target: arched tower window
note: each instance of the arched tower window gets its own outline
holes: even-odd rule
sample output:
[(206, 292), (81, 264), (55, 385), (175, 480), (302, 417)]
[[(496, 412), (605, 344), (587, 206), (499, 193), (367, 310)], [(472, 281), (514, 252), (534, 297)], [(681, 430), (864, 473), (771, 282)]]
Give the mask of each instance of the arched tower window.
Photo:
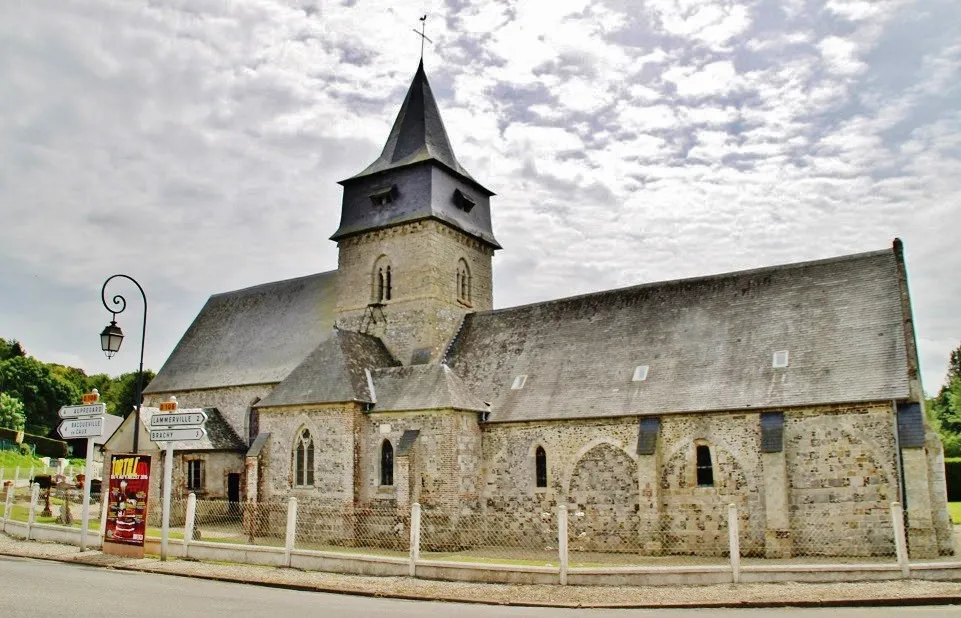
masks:
[(547, 488), (547, 466), (546, 453), (543, 447), (538, 446), (535, 452), (535, 462), (536, 488)]
[(697, 486), (710, 487), (714, 485), (713, 468), (710, 447), (705, 444), (698, 444), (696, 447), (696, 478)]
[(302, 428), (295, 442), (294, 449), (293, 465), (294, 469), (294, 485), (300, 487), (309, 487), (314, 485), (314, 446), (312, 438), (307, 428)]
[(382, 444), (380, 463), (380, 486), (391, 486), (395, 483), (393, 481), (394, 463), (394, 455), (393, 448), (390, 442), (385, 439)]
[(371, 298), (372, 302), (378, 303), (391, 300), (392, 294), (392, 271), (388, 256), (381, 255), (375, 262), (372, 274), (372, 289)]
[(251, 403), (248, 409), (247, 427), (248, 429), (248, 445), (252, 444), (259, 433), (259, 410), (255, 408), (256, 404), (260, 401), (260, 398), (255, 398)]
[(458, 261), (455, 281), (456, 289), (456, 296), (457, 300), (469, 305), (471, 301), (471, 274), (466, 261), (462, 258)]

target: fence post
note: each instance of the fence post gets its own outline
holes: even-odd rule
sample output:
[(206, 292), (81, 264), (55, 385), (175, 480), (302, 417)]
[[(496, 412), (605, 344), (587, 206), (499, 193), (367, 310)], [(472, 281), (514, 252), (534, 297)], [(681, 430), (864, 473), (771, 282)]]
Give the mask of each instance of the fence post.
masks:
[(740, 554), (739, 531), (739, 524), (737, 508), (735, 504), (731, 502), (728, 509), (729, 541), (729, 546), (730, 560), (732, 571), (732, 579), (733, 583), (739, 583), (740, 579)]
[(101, 544), (101, 551), (103, 546), (106, 541), (106, 524), (108, 511), (109, 497), (109, 490), (107, 486), (102, 486), (102, 490), (100, 495), (101, 503), (100, 528)]
[(409, 577), (416, 577), (416, 564), (419, 559), (421, 524), (421, 507), (419, 503), (415, 502), (411, 507), (410, 538)]
[(904, 524), (903, 507), (899, 502), (895, 501), (890, 506), (895, 539), (897, 560), (901, 570), (902, 576), (906, 578), (910, 576), (910, 569)]
[(34, 466), (31, 465), (29, 473), (28, 480), (30, 480), (32, 482), (35, 477), (34, 474)]
[(32, 487), (27, 526), (27, 533), (26, 540), (30, 540), (30, 535), (32, 527), (35, 522), (35, 514), (39, 493), (39, 484), (33, 484)]
[(3, 532), (6, 532), (6, 524), (9, 520), (12, 514), (12, 508), (14, 493), (14, 488), (11, 484), (7, 489), (5, 500), (4, 513), (4, 521)]
[(16, 486), (19, 482), (20, 471), (20, 467), (19, 465), (15, 467), (14, 482), (14, 486)]
[(190, 549), (193, 539), (196, 510), (196, 496), (194, 492), (189, 492), (187, 502), (184, 529), (184, 548), (183, 557), (188, 558)]
[(558, 541), (559, 563), (559, 581), (561, 585), (567, 585), (568, 563), (568, 509), (566, 504), (560, 504), (557, 512), (558, 520)]
[(291, 554), (294, 547), (296, 531), (297, 517), (297, 501), (296, 497), (290, 497), (288, 501), (287, 518), (285, 545), (285, 562), (284, 566), (290, 567), (291, 563)]

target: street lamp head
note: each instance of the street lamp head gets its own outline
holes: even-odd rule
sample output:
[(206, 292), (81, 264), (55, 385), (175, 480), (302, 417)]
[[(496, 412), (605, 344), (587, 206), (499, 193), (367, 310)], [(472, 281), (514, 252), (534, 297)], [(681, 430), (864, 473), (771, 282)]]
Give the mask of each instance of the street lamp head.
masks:
[(102, 349), (108, 358), (112, 358), (120, 348), (124, 335), (120, 328), (113, 319), (103, 330), (100, 335), (101, 339), (101, 345)]

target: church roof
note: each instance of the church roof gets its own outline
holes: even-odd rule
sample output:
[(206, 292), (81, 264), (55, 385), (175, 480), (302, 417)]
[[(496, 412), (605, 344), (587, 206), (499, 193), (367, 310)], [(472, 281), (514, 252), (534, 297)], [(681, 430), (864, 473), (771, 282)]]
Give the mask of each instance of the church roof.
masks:
[[(447, 357), (451, 367), (476, 396), (492, 403), (490, 422), (621, 416), (903, 399), (908, 396), (908, 369), (898, 257), (893, 250), (883, 251), (698, 278), (649, 284), (518, 307), (468, 315)], [(773, 353), (787, 350), (787, 367), (773, 368)]]
[(366, 370), (375, 367), (387, 367), (399, 364), (390, 354), (379, 339), (364, 334), (334, 329), (330, 336), (321, 343), (266, 397), (257, 404), (258, 408), (275, 406), (299, 405), (356, 401), (369, 403), (373, 401)]
[(163, 393), (197, 389), (280, 382), (331, 332), (336, 295), (336, 270), (298, 278), (274, 282), (211, 296), (156, 376), (145, 389), (145, 393)]
[(371, 370), (377, 400), (370, 411), (383, 412), (442, 409), (451, 409), (486, 412), (488, 408), (483, 402), (473, 395), (463, 382), (446, 364), (432, 364), (385, 368)]
[(457, 161), (421, 60), (388, 137), (380, 156), (365, 169), (348, 180), (369, 176), (385, 171), (428, 161), (434, 161), (493, 195), (476, 181)]

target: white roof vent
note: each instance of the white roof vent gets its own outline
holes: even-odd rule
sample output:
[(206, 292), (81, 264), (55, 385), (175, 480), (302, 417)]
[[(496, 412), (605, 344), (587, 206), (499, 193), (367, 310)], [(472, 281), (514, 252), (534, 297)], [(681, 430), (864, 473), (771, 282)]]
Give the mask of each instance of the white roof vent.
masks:
[(511, 387), (512, 390), (519, 390), (523, 388), (526, 382), (527, 375), (518, 375), (514, 380)]
[(639, 365), (641, 366), (636, 366), (632, 378), (633, 382), (645, 381), (648, 375), (649, 370), (649, 366), (645, 365)]
[(773, 359), (772, 366), (775, 368), (781, 368), (788, 367), (789, 361), (789, 355), (788, 350), (780, 350), (773, 353)]

